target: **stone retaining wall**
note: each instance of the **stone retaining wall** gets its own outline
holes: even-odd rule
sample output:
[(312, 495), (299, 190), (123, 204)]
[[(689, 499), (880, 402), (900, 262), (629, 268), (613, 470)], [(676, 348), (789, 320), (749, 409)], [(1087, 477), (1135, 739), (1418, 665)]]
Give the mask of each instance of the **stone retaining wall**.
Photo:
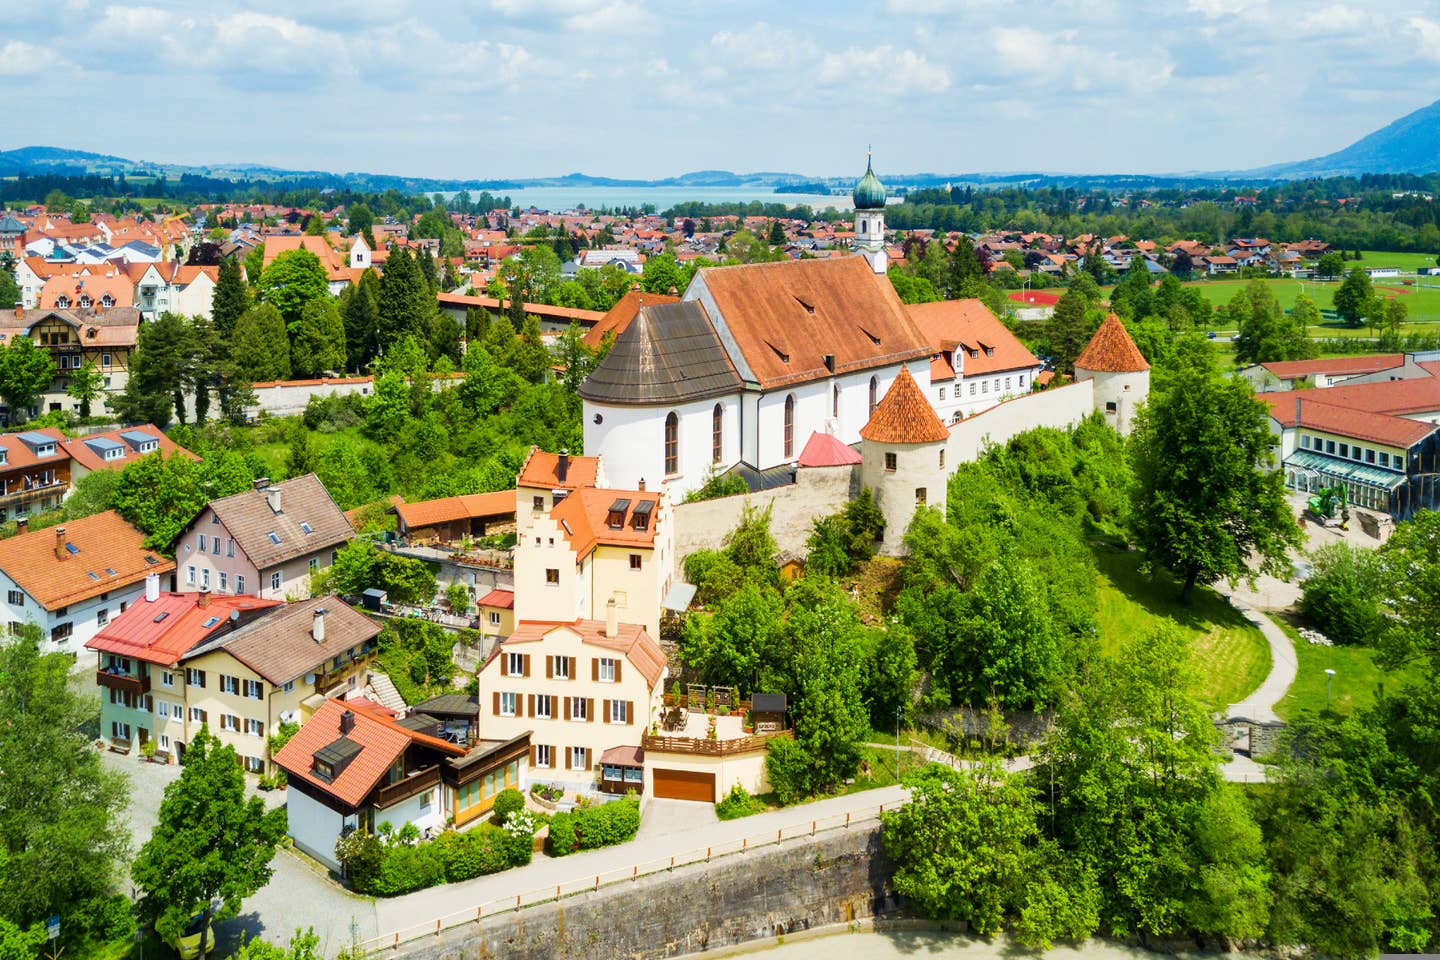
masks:
[(827, 924), (844, 923), (900, 909), (901, 904), (890, 886), (891, 866), (883, 854), (879, 824), (874, 822), (768, 847), (611, 886), (598, 891), (497, 916), (379, 953), (383, 957), (410, 960), (482, 960), (503, 957), (507, 960), (656, 960), (767, 939)]

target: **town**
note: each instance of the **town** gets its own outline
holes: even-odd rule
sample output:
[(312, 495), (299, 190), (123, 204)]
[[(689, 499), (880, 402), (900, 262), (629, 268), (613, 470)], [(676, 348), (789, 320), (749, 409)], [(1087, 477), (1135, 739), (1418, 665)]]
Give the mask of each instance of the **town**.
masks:
[[(1440, 178), (1431, 149), (1440, 106), (1432, 103), (1325, 158), (1239, 169), (1187, 128), (1185, 153), (1134, 165), (1097, 133), (1095, 165), (1210, 174), (953, 173), (896, 126), (868, 148), (853, 130), (826, 130), (827, 174), (729, 174), (719, 163), (804, 156), (798, 112), (748, 112), (746, 153), (685, 135), (681, 113), (732, 110), (716, 92), (722, 57), (776, 83), (775, 56), (823, 91), (890, 85), (896, 100), (949, 87), (951, 69), (893, 45), (826, 56), (772, 25), (717, 30), (683, 70), (630, 22), (636, 69), (674, 130), (612, 103), (635, 172), (661, 170), (685, 149), (705, 157), (703, 172), (663, 178), (425, 179), (424, 171), (500, 169), (490, 158), (443, 159), (460, 134), (406, 52), (486, 75), (487, 149), (531, 168), (600, 170), (620, 142), (577, 113), (566, 153), (541, 119), (511, 117), (524, 77), (572, 89), (522, 44), (557, 14), (495, 2), (492, 19), (522, 25), (472, 47), (378, 8), (352, 11), (365, 46), (304, 45), (343, 31), (308, 13), (227, 13), (215, 56), (255, 61), (245, 90), (272, 107), (272, 86), (389, 72), (417, 89), (374, 96), (363, 138), (311, 117), (313, 140), (227, 131), (220, 143), (350, 170), (404, 143), (412, 175), (330, 174), (259, 162), (209, 166), (142, 160), (49, 146), (0, 150), (0, 916), (0, 960), (610, 958), (720, 955), (986, 958), (1064, 949), (1129, 960), (1180, 949), (1315, 957), (1421, 953), (1439, 944), (1440, 691)], [(1005, 26), (988, 63), (1003, 77), (1032, 48), (1054, 57), (1046, 84), (1094, 71), (1095, 51), (1071, 60), (1076, 38)], [(209, 28), (110, 8), (106, 31), (149, 25), (169, 63)], [(999, 123), (980, 170), (1033, 170), (1014, 119)], [(577, 6), (557, 28), (570, 45), (638, 5)], [(28, 73), (38, 36), (23, 17), (0, 62)], [(894, 4), (889, 17), (958, 38), (960, 21)], [(236, 111), (234, 99), (176, 89), (176, 103)], [(920, 124), (948, 151), (961, 120)], [(1295, 49), (1331, 35), (1307, 12)], [(1184, 13), (1203, 32), (1230, 11)], [(1092, 99), (1086, 122), (1117, 136)], [(795, 136), (761, 144), (779, 117)], [(216, 142), (196, 116), (196, 150)]]

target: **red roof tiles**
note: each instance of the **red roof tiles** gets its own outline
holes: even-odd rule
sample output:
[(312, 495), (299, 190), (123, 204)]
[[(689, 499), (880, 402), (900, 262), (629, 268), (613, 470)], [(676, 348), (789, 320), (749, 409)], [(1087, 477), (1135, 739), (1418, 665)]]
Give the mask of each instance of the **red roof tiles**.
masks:
[(799, 467), (822, 467), (852, 465), (861, 463), (862, 459), (860, 454), (831, 434), (818, 432), (813, 432), (803, 449), (797, 462)]
[(907, 368), (902, 367), (900, 372), (860, 432), (861, 437), (874, 442), (911, 444), (947, 441), (950, 435)]
[(1111, 373), (1148, 371), (1150, 366), (1134, 343), (1118, 316), (1111, 312), (1073, 363), (1077, 370)]

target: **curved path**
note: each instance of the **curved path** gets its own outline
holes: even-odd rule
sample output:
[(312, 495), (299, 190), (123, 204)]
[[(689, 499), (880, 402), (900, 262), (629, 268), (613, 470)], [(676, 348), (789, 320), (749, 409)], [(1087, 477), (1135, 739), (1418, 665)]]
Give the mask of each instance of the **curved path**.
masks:
[(1243, 718), (1260, 722), (1281, 722), (1273, 708), (1285, 695), (1297, 676), (1298, 666), (1295, 650), (1290, 639), (1270, 618), (1239, 598), (1234, 591), (1228, 590), (1220, 583), (1215, 588), (1248, 620), (1257, 626), (1269, 644), (1272, 660), (1271, 670), (1260, 686), (1241, 702), (1229, 705), (1226, 716), (1232, 718)]

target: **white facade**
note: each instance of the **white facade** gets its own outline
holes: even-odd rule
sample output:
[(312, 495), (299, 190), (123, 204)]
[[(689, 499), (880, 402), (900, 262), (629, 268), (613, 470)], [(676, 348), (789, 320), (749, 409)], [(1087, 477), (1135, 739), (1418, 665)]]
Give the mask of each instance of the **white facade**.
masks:
[(1104, 414), (1107, 424), (1123, 435), (1128, 435), (1131, 430), (1136, 407), (1148, 399), (1149, 381), (1149, 371), (1111, 373), (1085, 370), (1076, 366), (1075, 373), (1077, 381), (1092, 380), (1094, 384), (1094, 407)]
[(339, 871), (341, 866), (335, 856), (335, 844), (347, 824), (344, 816), (295, 788), (287, 791), (286, 807), (287, 813), (287, 831), (299, 849), (332, 870)]
[(855, 210), (856, 239), (855, 244), (856, 251), (867, 260), (876, 274), (886, 274), (888, 270), (888, 256), (885, 249), (885, 230), (883, 210)]
[(9, 576), (0, 571), (0, 587), (4, 592), (3, 616), (8, 624), (34, 623), (42, 629), (41, 652), (63, 652), (73, 654), (81, 663), (94, 663), (95, 653), (85, 649), (85, 645), (103, 627), (144, 594), (143, 581), (107, 592), (53, 611), (46, 609)]
[(862, 462), (861, 469), (862, 484), (875, 494), (876, 502), (886, 521), (881, 553), (891, 556), (900, 556), (905, 554), (903, 539), (916, 510), (921, 507), (936, 507), (944, 514), (946, 506), (946, 481), (953, 464), (947, 464), (947, 440), (916, 444), (888, 444), (866, 440), (861, 445)]

